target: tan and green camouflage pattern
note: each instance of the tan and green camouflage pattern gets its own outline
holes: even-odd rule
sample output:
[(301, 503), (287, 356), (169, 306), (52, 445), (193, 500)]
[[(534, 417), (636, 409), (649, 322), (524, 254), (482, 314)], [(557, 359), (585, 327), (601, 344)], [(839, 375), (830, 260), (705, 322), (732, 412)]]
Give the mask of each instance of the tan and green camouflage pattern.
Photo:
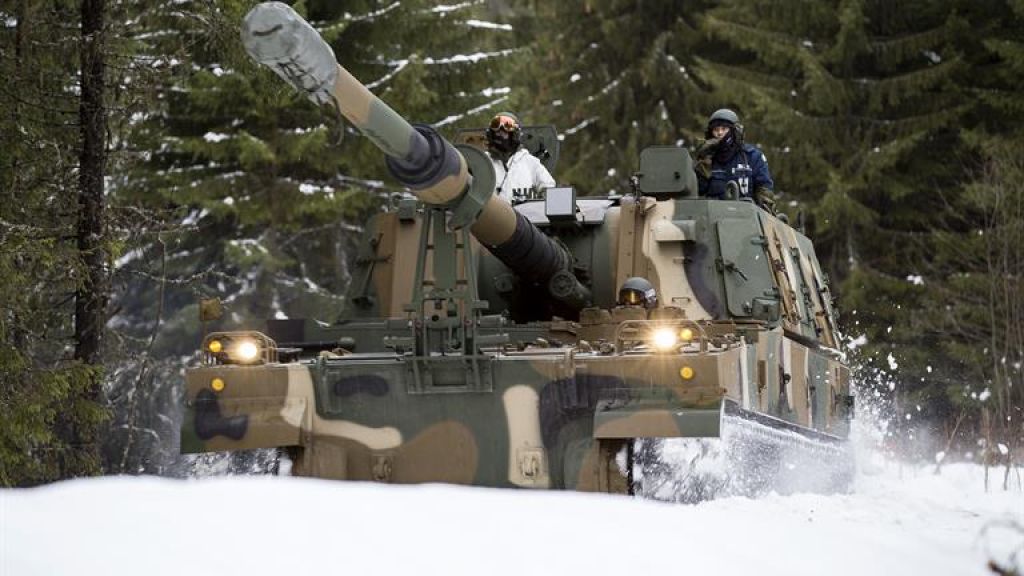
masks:
[[(423, 203), (408, 201), (368, 223), (342, 321), (327, 327), (299, 320), (288, 326), (297, 342), (336, 342), (326, 349), (287, 362), (286, 341), (271, 333), (282, 348), (279, 360), (250, 366), (229, 364), (207, 354), (203, 366), (187, 370), (181, 450), (188, 453), (280, 447), (292, 452), (295, 475), (398, 483), (441, 482), (487, 486), (625, 492), (630, 488), (616, 457), (635, 437), (718, 437), (727, 408), (775, 418), (821, 436), (844, 440), (851, 414), (848, 368), (835, 348), (839, 339), (827, 284), (808, 238), (750, 202), (715, 200), (671, 194), (580, 199), (578, 220), (567, 224), (547, 222), (542, 199), (513, 207), (491, 195), (469, 227), (474, 236), (447, 231), (436, 205), (454, 206), (472, 185), (463, 156), (452, 147), (459, 168), (413, 191)], [(326, 59), (322, 45), (316, 58), (287, 46), (319, 46), (293, 13), (272, 2), (253, 19), (254, 35), (272, 36), (274, 22), (287, 21), (296, 40), (267, 47), (250, 37), (246, 48), (296, 87), (333, 104), (390, 156), (413, 166), (419, 154), (415, 130), (340, 67), (331, 74), (313, 65)], [(550, 300), (486, 250), (506, 241), (517, 228), (517, 212), (569, 251), (576, 279), (588, 288), (592, 306), (558, 318), (547, 311)], [(653, 310), (617, 306), (618, 286), (634, 275), (647, 278), (657, 290), (659, 307)], [(649, 344), (656, 329), (690, 330), (695, 338), (662, 353)], [(679, 170), (655, 163), (644, 170)]]
[[(306, 361), (256, 366), (209, 365), (187, 371), (187, 417), (182, 430), (182, 451), (191, 452), (292, 446), (296, 474), (330, 478), (404, 483), (433, 481), (492, 486), (624, 491), (627, 486), (614, 458), (628, 440), (639, 437), (718, 436), (725, 401), (840, 438), (848, 434), (849, 371), (831, 346), (836, 340), (830, 301), (815, 283), (823, 280), (808, 239), (753, 204), (692, 198), (649, 200), (633, 201), (588, 200), (596, 222), (589, 234), (563, 239), (575, 254), (588, 254), (597, 306), (584, 312), (578, 321), (533, 323), (512, 337), (520, 342), (479, 350), (484, 376), (479, 387), (464, 377), (470, 360), (456, 357), (438, 365), (431, 385), (416, 384), (412, 358), (363, 343), (366, 338), (354, 333), (355, 353), (341, 350)], [(403, 309), (412, 291), (416, 266), (408, 260), (421, 229), (421, 211), (400, 211), (379, 215), (367, 229), (375, 247), (363, 267), (369, 271), (367, 292), (376, 303), (369, 312), (404, 325), (410, 319)], [(715, 264), (724, 250), (763, 294), (782, 282), (780, 319), (773, 324), (732, 313), (744, 304), (729, 301), (731, 271)], [(617, 331), (629, 323), (695, 326), (701, 336), (671, 355), (642, 348), (615, 350)], [(663, 306), (649, 314), (641, 309), (616, 307), (613, 301), (617, 279), (643, 274), (656, 285)], [(474, 243), (482, 286), (501, 265)], [(227, 383), (220, 393), (210, 389), (215, 376)], [(679, 373), (685, 365), (695, 374), (688, 381)], [(740, 234), (739, 249), (724, 234)], [(370, 335), (378, 340), (388, 331), (380, 328)]]

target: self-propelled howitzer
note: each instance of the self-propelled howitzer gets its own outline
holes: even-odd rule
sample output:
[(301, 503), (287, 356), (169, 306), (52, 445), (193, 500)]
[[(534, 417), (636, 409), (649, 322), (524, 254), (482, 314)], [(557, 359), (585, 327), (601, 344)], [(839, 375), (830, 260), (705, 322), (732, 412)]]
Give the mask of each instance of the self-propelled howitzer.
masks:
[[(845, 446), (852, 409), (847, 367), (835, 349), (838, 336), (828, 287), (808, 238), (750, 202), (698, 198), (689, 155), (682, 149), (656, 146), (643, 152), (633, 195), (577, 199), (572, 188), (559, 187), (514, 208), (496, 195), (491, 160), (475, 146), (449, 143), (429, 126), (410, 125), (337, 64), (330, 48), (307, 23), (285, 4), (267, 3), (253, 8), (243, 24), (243, 40), (250, 54), (317, 102), (335, 107), (385, 154), (390, 173), (417, 196), (369, 222), (344, 316), (331, 326), (311, 320), (271, 321), (265, 332), (212, 333), (203, 341), (203, 366), (187, 370), (186, 417), (181, 428), (183, 453), (279, 447), (292, 455), (294, 474), (331, 478), (405, 483), (439, 481), (465, 484), (651, 493), (651, 475), (673, 468), (655, 460), (663, 439), (721, 438), (732, 459), (758, 463), (757, 482), (716, 479), (718, 488), (747, 493), (778, 486), (771, 481), (796, 452), (833, 464), (825, 472), (788, 474), (797, 487), (831, 487), (850, 478)], [(639, 282), (652, 287), (643, 302), (620, 297)], [(558, 141), (538, 130), (536, 138), (552, 148)]]

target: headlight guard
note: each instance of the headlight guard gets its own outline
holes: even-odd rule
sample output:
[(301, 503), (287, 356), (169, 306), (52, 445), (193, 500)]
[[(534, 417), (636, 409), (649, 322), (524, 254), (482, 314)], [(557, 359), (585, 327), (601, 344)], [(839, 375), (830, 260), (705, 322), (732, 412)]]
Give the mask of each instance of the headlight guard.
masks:
[(204, 338), (202, 349), (202, 360), (204, 365), (221, 365), (225, 364), (246, 365), (257, 365), (278, 362), (278, 350), (276, 342), (261, 332), (255, 331), (236, 331), (232, 332), (217, 332), (211, 333)]

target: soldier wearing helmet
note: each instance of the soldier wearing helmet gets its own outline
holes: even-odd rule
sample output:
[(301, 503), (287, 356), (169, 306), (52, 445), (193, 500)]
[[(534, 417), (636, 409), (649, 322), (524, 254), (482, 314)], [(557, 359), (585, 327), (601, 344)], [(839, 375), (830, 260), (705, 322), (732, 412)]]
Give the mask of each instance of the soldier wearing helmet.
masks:
[(543, 164), (525, 148), (520, 145), (521, 125), (516, 115), (508, 112), (501, 112), (493, 117), (486, 131), (488, 151), (493, 163), (496, 177), (496, 193), (502, 198), (511, 203), (514, 199), (529, 197), (530, 192), (555, 186), (555, 181)]
[(649, 310), (657, 307), (657, 293), (654, 287), (646, 278), (640, 277), (630, 277), (624, 281), (619, 290), (618, 299), (619, 306), (641, 306), (646, 309)]
[(719, 109), (709, 117), (705, 134), (706, 140), (697, 148), (695, 169), (698, 175), (699, 191), (701, 195), (713, 198), (725, 198), (732, 182), (737, 190), (737, 199), (753, 198), (761, 207), (774, 212), (774, 185), (764, 153), (755, 146), (745, 143), (743, 139), (743, 127), (737, 114), (729, 109)]

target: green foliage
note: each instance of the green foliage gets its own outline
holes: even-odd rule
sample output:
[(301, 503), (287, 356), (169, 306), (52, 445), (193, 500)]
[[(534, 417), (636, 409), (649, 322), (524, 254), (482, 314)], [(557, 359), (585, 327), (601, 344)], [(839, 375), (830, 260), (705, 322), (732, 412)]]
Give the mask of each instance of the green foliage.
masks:
[[(3, 248), (0, 252), (0, 301), (5, 302), (0, 318), (0, 464), (0, 486), (25, 486), (72, 476), (98, 473), (99, 467), (96, 450), (89, 450), (72, 444), (71, 430), (77, 432), (79, 438), (94, 438), (104, 419), (104, 412), (89, 394), (101, 372), (100, 367), (69, 363), (64, 358), (61, 349), (67, 337), (67, 309), (54, 311), (47, 307), (55, 296), (39, 279), (59, 276), (72, 254), (55, 252), (61, 245), (52, 240), (40, 240), (24, 234), (28, 227), (0, 232)], [(0, 207), (0, 221), (11, 226), (8, 211)]]
[(639, 153), (645, 146), (661, 144), (689, 145), (702, 135), (705, 121), (712, 105), (691, 76), (695, 51), (703, 42), (696, 30), (696, 16), (704, 7), (702, 3), (668, 2), (645, 4), (641, 11), (631, 2), (609, 0), (547, 3), (528, 3), (533, 17), (526, 26), (524, 15), (516, 25), (524, 29), (521, 36), (531, 42), (530, 50), (521, 54), (512, 108), (522, 112), (526, 124), (555, 124), (564, 138), (556, 181), (576, 186), (580, 194), (604, 195), (611, 191), (623, 193), (629, 190), (629, 179), (638, 166)]
[[(980, 150), (987, 162), (967, 188), (956, 208), (947, 213), (948, 225), (936, 234), (936, 254), (934, 272), (940, 282), (933, 291), (929, 318), (932, 329), (945, 331), (950, 337), (942, 342), (941, 350), (971, 377), (965, 385), (951, 391), (954, 399), (967, 403), (973, 414), (980, 409), (991, 410), (996, 436), (1011, 445), (1021, 440), (1020, 420), (1024, 415), (1024, 249), (1024, 165), (1017, 146), (995, 139)], [(983, 401), (972, 403), (981, 393), (985, 393)]]
[(1019, 0), (983, 0), (976, 2), (955, 2), (956, 9), (962, 16), (963, 24), (957, 31), (957, 44), (967, 64), (959, 79), (972, 99), (971, 113), (966, 126), (967, 130), (991, 135), (1020, 134), (1020, 121), (1024, 116), (1024, 103), (1019, 95), (1021, 78), (1024, 73), (1024, 39), (1019, 32), (1024, 24), (1024, 7)]
[[(935, 158), (949, 154), (955, 142), (948, 132), (964, 111), (952, 105), (961, 95), (951, 78), (962, 66), (950, 44), (956, 20), (933, 3), (913, 2), (898, 5), (860, 0), (810, 4), (802, 0), (769, 3), (727, 2), (709, 12), (703, 23), (709, 34), (732, 50), (700, 61), (698, 72), (724, 101), (738, 106), (755, 141), (762, 143), (773, 166), (777, 187), (791, 196), (791, 207), (812, 206), (812, 231), (832, 276), (843, 281), (853, 261), (896, 275), (896, 266), (871, 238), (880, 236), (888, 242), (890, 234), (865, 234), (870, 228), (895, 233), (927, 227), (927, 207), (937, 205), (929, 187), (951, 185), (955, 174)], [(927, 186), (915, 179), (926, 172), (929, 176)]]
[(5, 27), (0, 28), (0, 75), (5, 79), (0, 91), (0, 222), (0, 456), (0, 486), (22, 486), (100, 472), (98, 438), (106, 413), (97, 393), (103, 367), (73, 363), (69, 357), (74, 347), (73, 295), (87, 273), (75, 243), (75, 221), (77, 212), (78, 94), (76, 89), (79, 41), (77, 28), (67, 23), (79, 21), (78, 4), (65, 2), (19, 2), (4, 14)]
[(67, 431), (71, 426), (82, 436), (95, 438), (108, 415), (100, 405), (89, 399), (88, 391), (101, 376), (100, 368), (81, 365), (52, 370), (33, 369), (22, 351), (6, 346), (0, 348), (0, 404), (4, 410), (4, 420), (0, 432), (0, 486), (27, 486), (69, 477), (98, 474), (101, 470), (98, 451), (67, 441)]
[[(207, 266), (217, 271), (191, 287), (198, 292), (219, 295), (229, 300), (237, 323), (260, 321), (267, 302), (276, 302), (286, 314), (308, 314), (332, 320), (338, 310), (338, 299), (324, 300), (319, 293), (295, 293), (304, 276), (331, 293), (343, 293), (348, 278), (335, 250), (311, 251), (312, 245), (352, 243), (352, 230), (339, 223), (357, 223), (386, 200), (383, 155), (331, 113), (317, 108), (267, 70), (258, 67), (242, 54), (237, 39), (241, 17), (254, 2), (229, 2), (212, 6), (200, 3), (177, 6), (200, 15), (194, 20), (209, 23), (209, 30), (192, 30), (186, 53), (165, 88), (162, 109), (138, 127), (138, 138), (160, 137), (147, 145), (159, 148), (131, 174), (119, 197), (125, 203), (159, 208), (174, 207), (174, 214), (196, 226), (190, 237), (172, 236), (172, 251), (190, 254), (172, 265), (172, 275), (185, 277)], [(408, 2), (382, 9), (374, 2), (347, 4), (342, 14), (334, 3), (306, 2), (296, 6), (321, 28), (345, 66), (410, 119), (444, 119), (487, 102), (485, 93), (500, 56), (466, 59), (455, 56), (459, 53), (493, 54), (493, 34), (468, 25), (474, 7), (459, 6), (441, 9), (428, 2)], [(295, 309), (284, 305), (305, 299), (310, 303)]]

